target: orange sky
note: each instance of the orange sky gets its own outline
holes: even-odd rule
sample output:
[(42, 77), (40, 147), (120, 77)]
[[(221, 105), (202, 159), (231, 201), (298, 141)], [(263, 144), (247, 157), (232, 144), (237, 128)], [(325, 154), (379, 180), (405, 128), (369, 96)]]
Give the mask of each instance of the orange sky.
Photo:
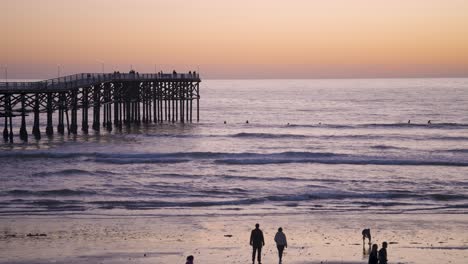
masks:
[(0, 64), (8, 64), (9, 75), (13, 77), (46, 77), (56, 75), (58, 63), (64, 74), (76, 72), (93, 72), (102, 71), (100, 61), (104, 62), (106, 72), (116, 70), (127, 71), (132, 64), (139, 72), (152, 72), (155, 68), (168, 71), (174, 68), (180, 71), (199, 69), (206, 78), (304, 78), (331, 77), (413, 77), (468, 76), (468, 0), (235, 0), (64, 0), (0, 0)]

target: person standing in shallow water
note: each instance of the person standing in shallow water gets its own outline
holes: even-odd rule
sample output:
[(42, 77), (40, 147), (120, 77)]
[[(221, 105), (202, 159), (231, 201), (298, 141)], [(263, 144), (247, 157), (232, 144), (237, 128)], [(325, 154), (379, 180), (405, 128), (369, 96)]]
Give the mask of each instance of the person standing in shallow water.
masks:
[(250, 245), (251, 245), (253, 249), (252, 256), (252, 263), (255, 263), (255, 256), (257, 252), (257, 259), (259, 264), (261, 264), (261, 250), (264, 245), (265, 245), (263, 233), (259, 228), (259, 224), (258, 223), (254, 226), (256, 227), (251, 232), (250, 241)]
[(386, 264), (388, 263), (387, 256), (387, 250), (386, 252), (387, 246), (387, 242), (383, 242), (382, 244), (382, 248), (379, 250), (378, 255), (379, 260), (379, 264)]
[(274, 239), (277, 245), (279, 259), (279, 263), (282, 263), (282, 259), (284, 248), (287, 248), (287, 243), (286, 236), (282, 231), (284, 230), (281, 228), (282, 227), (278, 228), (278, 232), (276, 234)]
[(378, 264), (379, 259), (378, 258), (378, 245), (376, 244), (375, 243), (372, 247), (371, 251), (369, 255), (369, 259), (368, 264)]

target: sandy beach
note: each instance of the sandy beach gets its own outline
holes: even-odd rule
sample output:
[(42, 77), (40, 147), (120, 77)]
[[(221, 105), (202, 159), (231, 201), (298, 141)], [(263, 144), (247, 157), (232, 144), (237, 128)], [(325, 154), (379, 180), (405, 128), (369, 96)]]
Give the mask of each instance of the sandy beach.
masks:
[(373, 242), (380, 245), (384, 240), (389, 243), (388, 254), (390, 263), (465, 263), (468, 247), (468, 238), (465, 232), (468, 215), (419, 215), (364, 215), (343, 214), (254, 216), (231, 217), (205, 216), (168, 217), (163, 216), (98, 218), (65, 216), (61, 217), (24, 217), (20, 219), (1, 218), (1, 263), (183, 263), (187, 255), (194, 254), (196, 263), (212, 264), (217, 263), (250, 263), (250, 247), (248, 243), (250, 232), (256, 222), (260, 223), (265, 236), (266, 244), (263, 250), (263, 263), (277, 263), (277, 253), (273, 239), (277, 227), (282, 225), (289, 241), (289, 247), (285, 250), (284, 263), (298, 264), (329, 263), (367, 263), (367, 248), (363, 248), (360, 232), (362, 227), (370, 227), (373, 233)]

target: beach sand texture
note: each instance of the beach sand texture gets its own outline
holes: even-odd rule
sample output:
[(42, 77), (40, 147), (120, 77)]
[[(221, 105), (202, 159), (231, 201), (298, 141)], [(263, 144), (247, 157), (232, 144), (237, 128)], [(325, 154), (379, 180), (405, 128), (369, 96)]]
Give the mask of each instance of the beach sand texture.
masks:
[[(373, 233), (373, 242), (380, 245), (384, 240), (389, 243), (388, 254), (390, 263), (466, 263), (466, 256), (468, 248), (468, 238), (465, 232), (467, 215), (441, 215), (425, 217), (421, 215), (368, 215), (354, 214), (322, 215), (247, 216), (239, 217), (155, 217), (107, 219), (99, 218), (48, 218), (1, 219), (2, 232), (1, 239), (2, 244), (1, 263), (183, 263), (186, 255), (194, 255), (197, 263), (250, 263), (251, 249), (248, 243), (250, 232), (256, 222), (260, 223), (265, 236), (266, 244), (263, 250), (263, 263), (277, 263), (277, 252), (273, 239), (277, 227), (281, 224), (288, 238), (289, 247), (285, 251), (283, 263), (299, 264), (324, 263), (367, 263), (367, 244), (364, 252), (360, 230), (361, 226), (370, 226)], [(46, 237), (27, 237), (28, 233), (46, 234)]]

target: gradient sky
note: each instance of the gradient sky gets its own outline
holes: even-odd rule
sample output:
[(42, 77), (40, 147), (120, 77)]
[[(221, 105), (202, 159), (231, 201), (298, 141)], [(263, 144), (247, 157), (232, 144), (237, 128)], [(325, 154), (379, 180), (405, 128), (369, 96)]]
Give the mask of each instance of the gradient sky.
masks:
[[(131, 64), (139, 72), (153, 72), (155, 68), (170, 71), (174, 68), (180, 71), (199, 69), (205, 78), (302, 78), (367, 77), (437, 77), (468, 76), (468, 1), (462, 0), (220, 0), (0, 0), (0, 64), (7, 64), (10, 78), (43, 78), (56, 76), (58, 64), (63, 74), (78, 72), (99, 72), (103, 61), (106, 73), (115, 70), (128, 71)], [(3, 70), (0, 76), (4, 78)]]

